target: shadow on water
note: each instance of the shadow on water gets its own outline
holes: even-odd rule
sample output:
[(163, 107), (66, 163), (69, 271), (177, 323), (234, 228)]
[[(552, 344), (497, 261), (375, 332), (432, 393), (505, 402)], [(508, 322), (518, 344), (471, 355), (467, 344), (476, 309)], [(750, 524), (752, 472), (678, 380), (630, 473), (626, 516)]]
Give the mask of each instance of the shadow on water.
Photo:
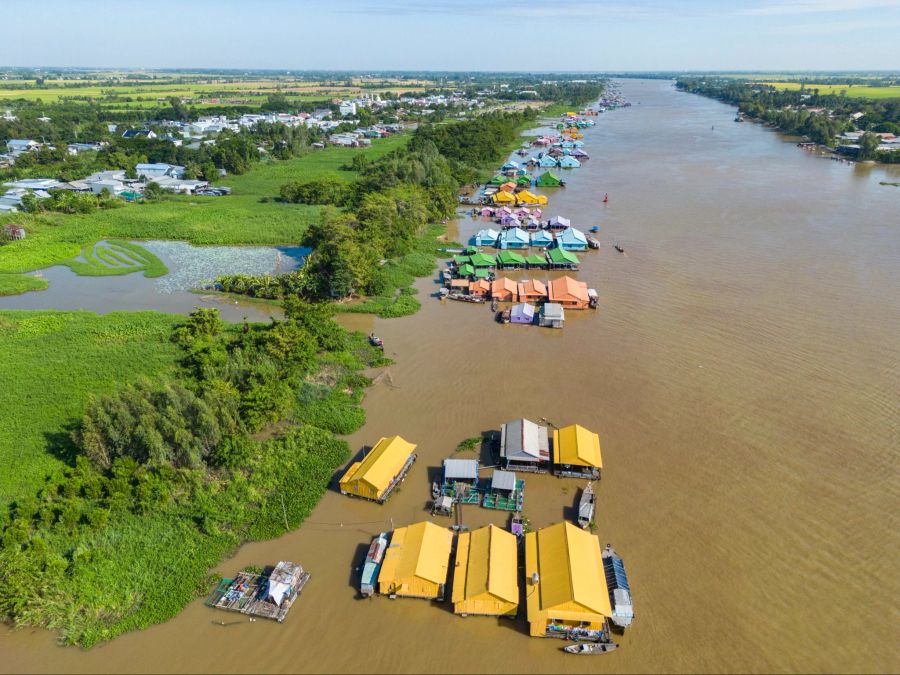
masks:
[(349, 572), (348, 585), (356, 591), (356, 598), (361, 600), (366, 598), (359, 591), (359, 585), (363, 568), (370, 544), (370, 542), (357, 544), (352, 557)]

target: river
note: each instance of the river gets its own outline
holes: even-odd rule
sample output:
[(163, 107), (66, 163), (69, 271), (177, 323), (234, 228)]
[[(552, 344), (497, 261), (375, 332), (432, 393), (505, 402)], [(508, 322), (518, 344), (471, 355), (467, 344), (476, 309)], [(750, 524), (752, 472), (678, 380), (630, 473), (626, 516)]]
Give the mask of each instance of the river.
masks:
[[(217, 569), (228, 575), (244, 565), (296, 560), (312, 571), (312, 578), (285, 623), (213, 624), (231, 618), (195, 602), (172, 621), (85, 651), (55, 646), (53, 634), (39, 630), (0, 632), (0, 671), (137, 672), (606, 672), (897, 671), (896, 630), (900, 597), (897, 451), (900, 446), (900, 188), (878, 184), (899, 179), (900, 169), (838, 163), (800, 150), (789, 140), (754, 123), (734, 124), (734, 108), (676, 90), (666, 81), (624, 80), (621, 87), (634, 106), (602, 115), (584, 137), (591, 160), (564, 175), (569, 185), (552, 196), (547, 215), (563, 214), (583, 229), (601, 223), (601, 251), (586, 253), (579, 276), (600, 292), (600, 310), (569, 318), (563, 331), (494, 324), (486, 307), (433, 300), (434, 280), (418, 281), (423, 309), (416, 316), (384, 321), (354, 317), (358, 328), (377, 330), (395, 363), (366, 396), (367, 425), (348, 439), (355, 450), (395, 432), (418, 444), (419, 458), (404, 485), (384, 507), (328, 493), (302, 528), (274, 541), (246, 545)], [(528, 638), (525, 623), (453, 615), (448, 607), (415, 600), (356, 599), (354, 571), (373, 532), (428, 517), (430, 475), (460, 441), (521, 416), (582, 424), (600, 433), (605, 467), (598, 489), (598, 532), (602, 543), (613, 542), (628, 567), (637, 618), (613, 655), (582, 660), (560, 653), (561, 641)], [(570, 513), (580, 482), (526, 475), (525, 514), (539, 527)], [(463, 514), (468, 525), (487, 523), (494, 512), (469, 507)], [(463, 238), (480, 224), (462, 220), (458, 226)]]

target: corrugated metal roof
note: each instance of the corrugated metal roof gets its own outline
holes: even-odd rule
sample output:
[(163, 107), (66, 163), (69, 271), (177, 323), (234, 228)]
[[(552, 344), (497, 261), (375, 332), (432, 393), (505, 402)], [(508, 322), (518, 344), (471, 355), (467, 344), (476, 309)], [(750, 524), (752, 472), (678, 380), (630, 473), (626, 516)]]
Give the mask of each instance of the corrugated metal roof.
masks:
[(602, 459), (599, 436), (578, 424), (574, 424), (554, 431), (554, 450), (556, 463), (563, 464), (602, 468)]
[(549, 609), (566, 605), (573, 602), (589, 611), (607, 616), (612, 614), (601, 557), (599, 541), (596, 537), (570, 523), (564, 522), (541, 529), (537, 533), (537, 544), (540, 602), (541, 609)]
[(501, 456), (516, 461), (534, 461), (545, 460), (549, 458), (549, 445), (547, 428), (525, 419), (519, 419), (504, 424), (501, 428)]
[(363, 460), (351, 466), (340, 482), (345, 483), (357, 480), (363, 481), (369, 484), (377, 490), (379, 494), (388, 487), (392, 479), (400, 472), (410, 455), (414, 452), (416, 445), (406, 441), (399, 436), (381, 438)]
[(498, 490), (511, 491), (515, 490), (516, 478), (515, 472), (499, 470), (494, 470), (491, 480), (491, 490)]
[(457, 553), (458, 565), (462, 578), (454, 577), (453, 602), (471, 599), (486, 593), (508, 602), (517, 603), (519, 598), (518, 581), (517, 541), (514, 535), (494, 525), (489, 525), (467, 533), (460, 534)]
[(470, 480), (477, 479), (479, 462), (477, 460), (459, 459), (443, 459), (444, 474), (444, 478), (449, 480), (458, 479)]
[(393, 531), (390, 545), (386, 551), (382, 568), (379, 578), (379, 583), (395, 581), (415, 576), (440, 585), (446, 583), (453, 534), (448, 530), (430, 522), (419, 522)]

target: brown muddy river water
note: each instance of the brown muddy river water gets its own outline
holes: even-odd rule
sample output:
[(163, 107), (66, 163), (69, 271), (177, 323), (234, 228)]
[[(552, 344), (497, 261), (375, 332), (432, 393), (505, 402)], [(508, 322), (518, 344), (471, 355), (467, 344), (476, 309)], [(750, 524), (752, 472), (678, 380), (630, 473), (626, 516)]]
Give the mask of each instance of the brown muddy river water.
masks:
[[(733, 124), (734, 108), (674, 90), (670, 82), (625, 80), (621, 86), (634, 107), (602, 115), (585, 136), (589, 162), (565, 175), (569, 186), (553, 193), (547, 215), (563, 214), (582, 230), (601, 223), (602, 249), (585, 254), (580, 276), (601, 293), (599, 312), (569, 313), (564, 331), (495, 324), (485, 306), (438, 302), (433, 279), (418, 282), (423, 308), (415, 317), (384, 321), (353, 317), (354, 327), (377, 330), (396, 362), (366, 396), (367, 426), (349, 439), (355, 449), (397, 432), (418, 445), (419, 459), (401, 489), (384, 507), (328, 493), (303, 527), (278, 540), (248, 545), (218, 568), (226, 576), (244, 565), (296, 560), (312, 571), (312, 578), (285, 623), (214, 624), (236, 618), (194, 603), (174, 620), (87, 651), (58, 647), (46, 631), (0, 632), (0, 669), (6, 671), (429, 672), (900, 671), (897, 643), (898, 607), (900, 378), (900, 189), (878, 183), (900, 180), (900, 170), (843, 164), (812, 155), (758, 124)], [(354, 570), (374, 532), (428, 517), (430, 474), (460, 441), (521, 416), (564, 424), (578, 422), (600, 433), (605, 470), (598, 488), (598, 535), (623, 554), (638, 615), (615, 654), (582, 660), (560, 653), (561, 641), (527, 638), (526, 623), (453, 615), (448, 607), (416, 600), (356, 599)], [(570, 516), (581, 482), (526, 474), (525, 513), (539, 527)], [(500, 513), (466, 506), (466, 524), (507, 523)], [(462, 220), (458, 232), (463, 239), (484, 224)]]

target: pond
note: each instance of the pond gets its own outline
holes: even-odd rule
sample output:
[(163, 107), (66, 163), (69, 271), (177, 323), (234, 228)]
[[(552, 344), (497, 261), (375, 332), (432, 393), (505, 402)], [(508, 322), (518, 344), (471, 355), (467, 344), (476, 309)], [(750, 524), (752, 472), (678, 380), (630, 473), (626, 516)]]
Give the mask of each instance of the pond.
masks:
[(224, 319), (235, 323), (246, 318), (251, 321), (267, 321), (272, 316), (281, 317), (281, 310), (276, 305), (254, 300), (240, 300), (215, 294), (204, 294), (193, 291), (211, 282), (216, 276), (226, 274), (280, 274), (300, 268), (311, 249), (300, 247), (210, 246), (198, 247), (185, 242), (171, 241), (148, 241), (138, 243), (163, 261), (169, 269), (169, 273), (159, 278), (146, 278), (139, 272), (121, 276), (79, 276), (66, 266), (55, 266), (32, 274), (46, 279), (50, 285), (47, 290), (0, 298), (0, 309), (49, 309), (72, 310), (83, 309), (100, 313), (147, 310), (186, 314), (197, 307), (212, 306), (219, 308)]

